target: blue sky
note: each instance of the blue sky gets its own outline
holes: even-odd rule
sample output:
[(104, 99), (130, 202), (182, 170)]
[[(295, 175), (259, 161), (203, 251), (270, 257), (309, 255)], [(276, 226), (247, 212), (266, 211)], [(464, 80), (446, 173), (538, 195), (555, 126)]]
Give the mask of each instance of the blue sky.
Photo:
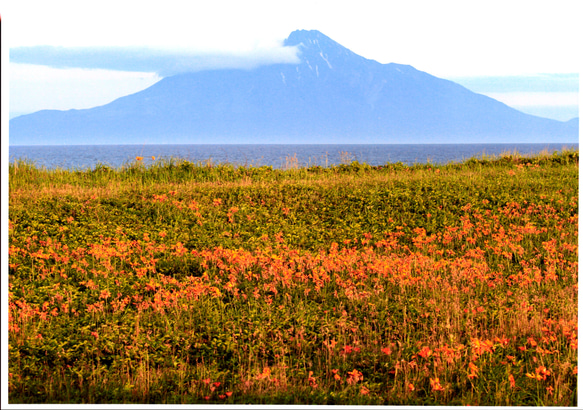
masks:
[(579, 96), (579, 80), (583, 31), (578, 16), (580, 0), (556, 0), (552, 2), (500, 1), (317, 1), (166, 1), (162, 3), (147, 3), (131, 1), (44, 1), (14, 0), (1, 7), (3, 28), (10, 51), (10, 116), (46, 109), (90, 108), (148, 87), (163, 77), (181, 71), (220, 67), (247, 67), (274, 62), (294, 62), (295, 52), (280, 45), (292, 30), (315, 28), (360, 55), (384, 63), (408, 64), (436, 76), (453, 80), (476, 92), (486, 94), (522, 111), (550, 118), (565, 120), (578, 116)]

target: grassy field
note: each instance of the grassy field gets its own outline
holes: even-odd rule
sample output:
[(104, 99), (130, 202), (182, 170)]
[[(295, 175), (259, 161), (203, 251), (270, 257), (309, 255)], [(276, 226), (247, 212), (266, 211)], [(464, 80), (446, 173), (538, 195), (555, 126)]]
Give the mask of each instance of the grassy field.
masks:
[(145, 167), (140, 159), (117, 170), (101, 165), (82, 171), (44, 170), (22, 161), (9, 164), (9, 403), (214, 403), (229, 404), (542, 405), (571, 406), (577, 405), (578, 195), (578, 150), (524, 157), (511, 154), (439, 166), (391, 164), (375, 167), (356, 162), (328, 167), (278, 169), (160, 159)]

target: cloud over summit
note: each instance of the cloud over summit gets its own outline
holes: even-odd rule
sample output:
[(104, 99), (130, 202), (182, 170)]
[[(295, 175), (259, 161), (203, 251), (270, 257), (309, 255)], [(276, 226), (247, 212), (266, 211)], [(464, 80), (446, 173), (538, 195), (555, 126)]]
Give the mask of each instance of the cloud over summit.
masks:
[(41, 65), (57, 68), (77, 68), (140, 72), (154, 72), (163, 77), (169, 76), (181, 73), (200, 71), (210, 69), (223, 69), (236, 68), (251, 69), (262, 65), (279, 64), (296, 64), (300, 62), (297, 47), (285, 47), (280, 45), (267, 47), (257, 47), (244, 53), (212, 52), (214, 53), (188, 50), (171, 50), (142, 47), (65, 47), (45, 46), (19, 47), (10, 49), (10, 62)]

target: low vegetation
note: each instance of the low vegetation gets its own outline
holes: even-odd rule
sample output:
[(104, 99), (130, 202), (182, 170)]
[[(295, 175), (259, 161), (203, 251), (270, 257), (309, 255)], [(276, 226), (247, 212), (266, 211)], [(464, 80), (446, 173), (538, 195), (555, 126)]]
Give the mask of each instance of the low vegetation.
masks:
[(578, 150), (526, 156), (511, 154), (437, 166), (432, 164), (371, 166), (355, 162), (327, 167), (236, 167), (232, 165), (159, 159), (146, 167), (141, 159), (115, 170), (101, 164), (89, 170), (46, 170), (20, 160), (9, 165), (9, 403), (198, 403), (237, 404), (534, 405), (577, 406), (578, 284)]

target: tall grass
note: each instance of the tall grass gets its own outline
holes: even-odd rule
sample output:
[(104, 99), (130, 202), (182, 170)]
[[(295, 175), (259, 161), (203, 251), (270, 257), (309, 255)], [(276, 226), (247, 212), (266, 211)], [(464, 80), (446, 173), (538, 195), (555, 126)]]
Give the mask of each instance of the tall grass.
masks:
[(283, 169), (160, 159), (147, 167), (139, 160), (114, 170), (102, 165), (86, 170), (47, 170), (22, 161), (9, 167), (10, 209), (9, 214), (9, 399), (11, 403), (209, 403), (453, 405), (577, 405), (578, 150), (524, 157), (513, 153), (438, 166), (433, 164), (371, 166), (353, 161), (329, 167), (300, 167), (293, 155)]

